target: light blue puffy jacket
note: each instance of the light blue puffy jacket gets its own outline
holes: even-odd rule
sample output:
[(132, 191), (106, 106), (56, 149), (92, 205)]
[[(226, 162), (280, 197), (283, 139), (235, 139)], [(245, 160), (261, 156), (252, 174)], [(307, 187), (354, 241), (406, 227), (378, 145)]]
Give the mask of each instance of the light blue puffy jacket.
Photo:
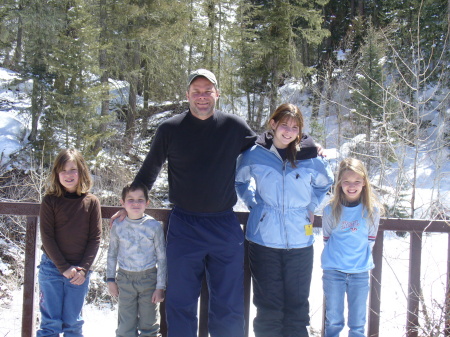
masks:
[(297, 158), (310, 158), (297, 161), (297, 167), (293, 168), (287, 160), (283, 162), (272, 142), (270, 135), (264, 134), (258, 138), (257, 144), (242, 154), (238, 159), (236, 177), (236, 190), (238, 195), (245, 203), (250, 211), (249, 219), (247, 224), (246, 237), (249, 241), (268, 247), (286, 249), (307, 247), (313, 244), (314, 236), (305, 234), (305, 225), (310, 224), (309, 211), (313, 212), (323, 199), (334, 181), (330, 166), (326, 160), (316, 155), (312, 158), (308, 153), (310, 149), (302, 147), (302, 151), (298, 152)]

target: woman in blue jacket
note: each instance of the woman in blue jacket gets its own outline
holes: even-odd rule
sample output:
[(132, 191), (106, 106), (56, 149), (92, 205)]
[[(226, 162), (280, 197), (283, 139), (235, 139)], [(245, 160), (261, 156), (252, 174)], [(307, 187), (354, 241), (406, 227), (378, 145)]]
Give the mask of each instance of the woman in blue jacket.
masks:
[[(282, 104), (275, 111), (268, 121), (268, 131), (259, 136), (255, 146), (243, 153), (238, 160), (236, 178), (236, 189), (238, 194), (250, 210), (246, 236), (249, 241), (249, 255), (253, 284), (253, 301), (258, 310), (254, 323), (255, 337), (299, 337), (308, 336), (309, 314), (309, 295), (313, 262), (313, 246), (314, 239), (312, 227), (314, 211), (333, 183), (333, 175), (327, 161), (317, 156), (317, 149), (311, 139), (302, 135), (303, 117), (298, 107), (291, 104)], [(297, 149), (302, 139), (302, 150)]]

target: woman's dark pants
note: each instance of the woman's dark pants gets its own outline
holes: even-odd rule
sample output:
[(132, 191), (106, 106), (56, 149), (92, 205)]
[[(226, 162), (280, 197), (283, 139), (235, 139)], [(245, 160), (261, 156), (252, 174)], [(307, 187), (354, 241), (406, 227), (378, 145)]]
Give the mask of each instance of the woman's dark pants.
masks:
[(296, 249), (275, 249), (249, 242), (249, 254), (253, 285), (253, 302), (257, 309), (257, 314), (254, 320), (254, 327), (255, 337), (301, 337), (308, 336), (307, 326), (309, 325), (309, 304), (308, 300), (312, 275), (313, 261), (313, 246)]

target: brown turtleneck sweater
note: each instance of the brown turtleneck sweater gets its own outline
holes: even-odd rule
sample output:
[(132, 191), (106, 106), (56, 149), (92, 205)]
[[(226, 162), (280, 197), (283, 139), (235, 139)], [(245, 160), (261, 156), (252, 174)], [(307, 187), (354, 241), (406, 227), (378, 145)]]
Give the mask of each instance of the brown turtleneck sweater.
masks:
[(90, 268), (98, 251), (101, 237), (101, 214), (100, 201), (92, 194), (88, 193), (75, 198), (71, 195), (63, 197), (58, 197), (50, 195), (46, 195), (43, 200), (40, 209), (40, 231), (42, 243), (42, 249), (47, 256), (52, 260), (61, 273), (73, 266), (81, 267), (86, 273)]

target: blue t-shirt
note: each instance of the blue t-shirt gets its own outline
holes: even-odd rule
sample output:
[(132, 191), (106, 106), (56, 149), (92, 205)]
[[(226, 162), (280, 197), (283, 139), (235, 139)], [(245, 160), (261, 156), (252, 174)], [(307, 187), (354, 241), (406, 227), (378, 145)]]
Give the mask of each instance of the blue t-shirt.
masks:
[(372, 249), (378, 229), (379, 221), (379, 213), (376, 209), (373, 221), (366, 216), (367, 213), (362, 204), (352, 207), (342, 206), (342, 213), (339, 221), (336, 225), (332, 212), (332, 205), (327, 205), (323, 212), (323, 219), (322, 223), (325, 246), (321, 257), (322, 269), (327, 270), (337, 270), (346, 273), (361, 273), (373, 269), (374, 265), (372, 255)]

